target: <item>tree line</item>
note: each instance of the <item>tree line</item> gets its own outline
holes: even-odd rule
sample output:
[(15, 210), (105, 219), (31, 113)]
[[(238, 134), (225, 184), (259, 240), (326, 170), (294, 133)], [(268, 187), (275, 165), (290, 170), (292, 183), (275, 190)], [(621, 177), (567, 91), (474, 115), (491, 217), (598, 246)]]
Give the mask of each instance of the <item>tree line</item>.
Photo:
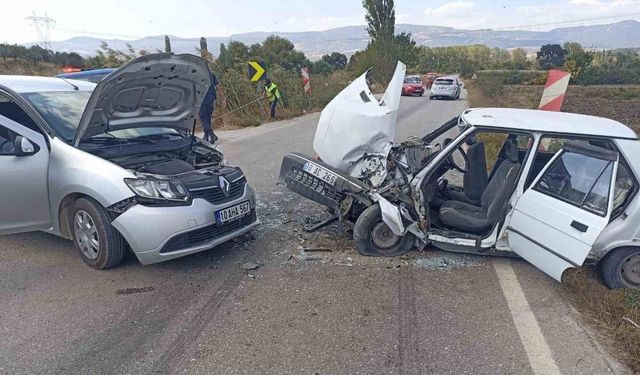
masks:
[[(397, 61), (404, 61), (410, 73), (457, 73), (469, 77), (478, 71), (489, 70), (548, 70), (556, 67), (571, 72), (574, 84), (605, 84), (640, 83), (640, 56), (637, 49), (599, 50), (584, 47), (577, 43), (543, 45), (535, 56), (520, 48), (509, 50), (481, 45), (438, 47), (417, 46), (411, 35), (406, 33), (395, 34), (395, 9), (394, 0), (361, 0), (366, 13), (367, 29), (370, 39), (366, 49), (355, 53), (349, 59), (344, 53), (334, 52), (324, 55), (318, 61), (311, 61), (287, 39), (273, 35), (266, 38), (263, 42), (249, 45), (236, 41), (220, 44), (220, 53), (216, 58), (208, 51), (206, 39), (201, 37), (199, 48), (194, 47), (196, 53), (210, 61), (217, 74), (233, 71), (239, 73), (246, 71), (246, 61), (253, 60), (264, 62), (269, 70), (279, 70), (300, 74), (300, 68), (308, 67), (313, 74), (327, 76), (343, 70), (353, 78), (374, 66), (372, 80), (384, 84), (390, 79)], [(136, 57), (151, 52), (144, 50), (135, 50), (128, 43), (124, 51), (112, 48), (104, 41), (92, 57), (85, 57), (73, 52), (54, 52), (36, 45), (28, 47), (0, 43), (0, 60), (5, 64), (20, 61), (32, 64), (48, 63), (59, 67), (70, 66), (81, 68), (94, 68), (117, 67)], [(165, 52), (171, 52), (170, 37), (165, 37)]]

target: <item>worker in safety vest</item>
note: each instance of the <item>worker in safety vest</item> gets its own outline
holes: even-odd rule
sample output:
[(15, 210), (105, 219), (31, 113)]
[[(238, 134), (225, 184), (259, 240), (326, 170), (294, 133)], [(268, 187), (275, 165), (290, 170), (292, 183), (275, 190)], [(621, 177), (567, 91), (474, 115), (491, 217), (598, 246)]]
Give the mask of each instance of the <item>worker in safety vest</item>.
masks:
[(271, 108), (271, 118), (275, 118), (275, 112), (277, 104), (281, 99), (281, 94), (278, 88), (279, 87), (268, 78), (265, 82), (265, 90), (268, 101), (269, 100)]

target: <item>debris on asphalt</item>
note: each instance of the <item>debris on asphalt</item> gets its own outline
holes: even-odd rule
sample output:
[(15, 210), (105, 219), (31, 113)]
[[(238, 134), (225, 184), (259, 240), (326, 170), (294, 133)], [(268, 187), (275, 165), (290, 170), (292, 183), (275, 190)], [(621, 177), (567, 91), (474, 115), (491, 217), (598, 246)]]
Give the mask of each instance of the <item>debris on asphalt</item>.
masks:
[(246, 262), (240, 266), (241, 269), (246, 271), (253, 270), (254, 270), (260, 267), (260, 266), (258, 263), (254, 262)]
[(149, 292), (155, 290), (155, 288), (153, 287), (144, 287), (140, 288), (128, 288), (116, 290), (115, 294), (118, 295), (126, 295)]
[(256, 278), (256, 276), (252, 274), (248, 274), (248, 277), (254, 279)]
[(413, 266), (421, 268), (449, 271), (455, 268), (475, 266), (480, 262), (476, 258), (471, 256), (448, 254), (443, 256), (432, 256), (415, 259), (413, 261)]
[(332, 252), (332, 249), (319, 247), (311, 247), (307, 248), (303, 247), (300, 249), (304, 252)]
[(353, 264), (351, 262), (347, 263), (339, 262), (335, 262), (334, 265), (339, 266), (353, 267)]
[(323, 259), (322, 257), (318, 256), (311, 256), (306, 254), (305, 252), (301, 251), (300, 254), (295, 254), (290, 256), (288, 260), (294, 259), (298, 261), (318, 261)]

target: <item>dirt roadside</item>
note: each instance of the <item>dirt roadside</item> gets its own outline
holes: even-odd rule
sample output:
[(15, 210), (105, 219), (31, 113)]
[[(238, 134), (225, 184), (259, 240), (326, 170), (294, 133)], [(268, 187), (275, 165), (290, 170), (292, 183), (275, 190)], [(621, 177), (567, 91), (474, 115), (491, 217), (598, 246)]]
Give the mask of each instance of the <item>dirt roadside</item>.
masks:
[[(610, 349), (612, 355), (627, 363), (635, 371), (640, 373), (640, 290), (609, 290), (600, 283), (595, 267), (567, 271), (564, 282), (566, 296), (583, 316), (585, 322), (596, 329), (598, 333), (597, 338), (603, 346)], [(640, 84), (630, 86), (569, 86), (564, 104), (563, 111), (606, 117), (625, 123), (637, 132), (640, 132)], [(507, 85), (491, 89), (489, 93), (475, 82), (469, 82), (466, 86), (469, 94), (470, 107), (495, 107), (536, 108), (543, 90), (543, 86)]]

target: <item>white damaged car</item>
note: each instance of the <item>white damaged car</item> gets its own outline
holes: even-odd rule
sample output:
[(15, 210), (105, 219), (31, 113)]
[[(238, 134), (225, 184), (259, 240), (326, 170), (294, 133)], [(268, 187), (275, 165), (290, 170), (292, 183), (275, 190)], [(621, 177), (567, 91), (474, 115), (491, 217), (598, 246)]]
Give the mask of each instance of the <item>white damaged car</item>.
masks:
[(609, 288), (640, 287), (640, 179), (640, 143), (635, 132), (619, 122), (585, 115), (518, 109), (469, 109), (429, 134), (393, 144), (404, 66), (400, 62), (385, 94), (380, 101), (372, 95), (363, 74), (333, 100), (322, 113), (314, 141), (317, 158), (295, 153), (285, 155), (279, 180), (294, 192), (330, 208), (335, 216), (327, 221), (339, 219), (355, 223), (353, 236), (358, 252), (371, 256), (395, 256), (430, 244), (444, 250), (487, 255), (520, 256), (558, 281), (566, 269), (587, 263), (598, 264), (604, 282)]
[(211, 82), (207, 61), (192, 55), (153, 54), (138, 58), (121, 67), (97, 84), (60, 78), (0, 76), (0, 234), (43, 230), (72, 240), (83, 260), (92, 267), (101, 269), (120, 263), (129, 247), (142, 264), (155, 263), (202, 251), (247, 232), (258, 225), (255, 196), (241, 169), (229, 164), (214, 146), (195, 136), (196, 113)]

